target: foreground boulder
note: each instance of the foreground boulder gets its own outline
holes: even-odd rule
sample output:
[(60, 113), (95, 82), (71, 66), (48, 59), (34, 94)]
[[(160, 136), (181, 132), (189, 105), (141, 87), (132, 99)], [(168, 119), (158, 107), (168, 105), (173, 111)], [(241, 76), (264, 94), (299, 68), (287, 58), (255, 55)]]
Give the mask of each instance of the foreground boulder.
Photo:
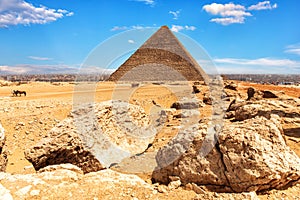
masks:
[[(113, 170), (105, 170), (84, 175), (82, 171), (75, 166), (69, 165), (61, 166), (57, 165), (50, 168), (46, 168), (41, 172), (35, 174), (19, 175), (13, 175), (4, 173), (0, 173), (0, 180), (2, 185), (2, 193), (6, 195), (7, 199), (26, 199), (98, 199), (123, 199), (126, 197), (132, 199), (132, 195), (137, 198), (142, 199), (146, 196), (152, 197), (154, 191), (152, 186), (146, 183), (141, 179), (134, 175), (127, 175), (112, 171)], [(1, 193), (1, 184), (0, 186), (0, 195)]]
[[(153, 180), (167, 184), (177, 177), (183, 185), (193, 183), (197, 185), (204, 185), (208, 188), (215, 191), (239, 192), (260, 191), (273, 188), (278, 189), (291, 185), (300, 180), (300, 159), (286, 144), (282, 134), (282, 128), (279, 122), (279, 117), (272, 114), (270, 120), (263, 117), (256, 117), (245, 121), (225, 124), (223, 130), (219, 132), (218, 140), (215, 147), (206, 155), (202, 152), (210, 145), (204, 139), (206, 135), (206, 125), (200, 126), (199, 131), (194, 128), (178, 134), (170, 143), (159, 151), (156, 158), (158, 166), (153, 175)], [(214, 137), (210, 137), (213, 144)]]
[(26, 158), (32, 163), (36, 170), (38, 170), (49, 165), (67, 163), (71, 163), (81, 168), (86, 173), (100, 170), (113, 164), (121, 162), (125, 158), (142, 152), (146, 150), (148, 146), (154, 139), (156, 132), (155, 127), (159, 126), (160, 120), (155, 121), (154, 125), (150, 127), (150, 119), (140, 107), (119, 101), (109, 101), (91, 105), (86, 105), (74, 110), (69, 117), (51, 130), (48, 136), (31, 148), (25, 151)]
[(140, 199), (157, 199), (161, 200), (178, 199), (202, 199), (215, 200), (234, 199), (254, 200), (258, 199), (256, 192), (236, 194), (224, 193), (222, 194), (214, 192), (204, 191), (198, 194), (193, 191), (172, 188), (161, 185), (152, 185), (147, 183), (137, 176), (135, 175), (122, 174), (108, 169), (97, 172), (93, 172), (85, 175), (78, 167), (70, 164), (63, 164), (61, 165), (55, 165), (47, 167), (35, 174), (17, 175), (13, 175), (4, 173), (0, 173), (0, 199), (10, 200), (15, 199), (72, 199), (76, 200), (87, 199), (99, 199), (103, 200), (116, 199), (131, 199), (135, 200)]
[(3, 148), (6, 140), (5, 136), (5, 132), (4, 129), (0, 123), (0, 172), (5, 171), (6, 169), (7, 164), (8, 160), (7, 159), (7, 155), (3, 152)]

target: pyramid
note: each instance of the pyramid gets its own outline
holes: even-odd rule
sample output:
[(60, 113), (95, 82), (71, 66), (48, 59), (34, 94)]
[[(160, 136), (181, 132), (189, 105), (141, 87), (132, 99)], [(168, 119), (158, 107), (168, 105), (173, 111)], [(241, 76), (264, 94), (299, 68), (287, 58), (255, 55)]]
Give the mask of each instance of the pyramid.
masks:
[(163, 26), (155, 33), (132, 55), (109, 77), (108, 81), (203, 81), (205, 78), (205, 73), (185, 48), (167, 26)]

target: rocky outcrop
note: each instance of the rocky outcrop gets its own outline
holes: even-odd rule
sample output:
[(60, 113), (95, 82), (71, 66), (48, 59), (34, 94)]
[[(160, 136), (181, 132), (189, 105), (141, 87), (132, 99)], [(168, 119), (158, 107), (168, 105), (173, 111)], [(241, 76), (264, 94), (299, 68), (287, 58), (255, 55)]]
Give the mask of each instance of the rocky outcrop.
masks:
[[(0, 173), (0, 199), (10, 200), (15, 199), (72, 199), (76, 200), (87, 199), (123, 199), (131, 199), (135, 200), (140, 199), (158, 199), (162, 200), (177, 199), (203, 199), (214, 200), (235, 199), (256, 200), (257, 196), (255, 192), (237, 194), (233, 193), (220, 193), (205, 191), (194, 185), (185, 188), (189, 190), (183, 190), (178, 186), (179, 181), (174, 181), (167, 186), (158, 184), (152, 185), (147, 183), (137, 176), (135, 175), (122, 174), (108, 169), (97, 172), (93, 172), (85, 175), (79, 168), (70, 164), (66, 165), (54, 165), (50, 167), (47, 167), (35, 174), (20, 175), (13, 175), (4, 173)], [(198, 188), (197, 193), (189, 191), (193, 186)]]
[(278, 96), (272, 92), (267, 90), (266, 91), (262, 90), (255, 90), (254, 88), (250, 87), (249, 89), (248, 87), (247, 93), (248, 97), (247, 100), (259, 100), (265, 98), (278, 98)]
[(4, 173), (0, 173), (0, 180), (3, 186), (0, 189), (0, 193), (6, 195), (7, 199), (26, 199), (79, 199), (132, 199), (137, 198), (142, 200), (145, 196), (152, 197), (154, 190), (152, 186), (146, 183), (141, 179), (134, 175), (127, 175), (112, 171), (113, 170), (105, 170), (84, 175), (76, 166), (67, 165), (63, 167), (59, 166), (52, 166), (50, 170), (46, 169), (42, 172), (34, 174), (22, 175), (13, 175)]
[(6, 140), (5, 136), (5, 132), (3, 127), (2, 126), (0, 122), (0, 172), (2, 172), (6, 170), (7, 163), (8, 159), (7, 161), (7, 156), (5, 152), (3, 152), (3, 148)]
[(26, 158), (32, 163), (36, 170), (51, 165), (66, 163), (71, 163), (81, 168), (86, 173), (100, 170), (120, 161), (125, 158), (138, 153), (142, 153), (154, 139), (156, 133), (156, 129), (162, 122), (159, 115), (149, 117), (140, 107), (119, 101), (109, 101), (91, 105), (87, 105), (78, 108), (73, 111), (70, 116), (50, 131), (49, 136), (45, 138), (36, 145), (25, 151)]
[(300, 118), (299, 110), (298, 108), (300, 104), (296, 99), (285, 99), (287, 100), (276, 101), (270, 100), (248, 101), (242, 101), (238, 102), (236, 101), (230, 104), (230, 105), (227, 111), (234, 111), (235, 113), (235, 119), (239, 121), (252, 118), (258, 116), (263, 116), (269, 118), (271, 114), (275, 114), (283, 118), (283, 119), (288, 118)]
[(171, 108), (180, 109), (196, 109), (200, 107), (203, 107), (204, 106), (202, 102), (197, 99), (183, 99), (183, 100), (175, 102), (171, 105)]
[(36, 170), (39, 170), (49, 165), (53, 165), (65, 163), (70, 163), (76, 165), (82, 169), (86, 173), (100, 170), (105, 168), (96, 158), (84, 145), (82, 141), (77, 133), (76, 127), (74, 125), (73, 120), (70, 118), (61, 122), (61, 123), (51, 130), (48, 137), (44, 138), (37, 144), (31, 148), (25, 151), (25, 156), (27, 160), (31, 162)]
[[(214, 143), (208, 143), (204, 141), (207, 127), (203, 124), (198, 131), (194, 128), (178, 134), (169, 144), (161, 149), (158, 153), (156, 159), (158, 166), (156, 170), (153, 174), (153, 180), (167, 184), (171, 181), (170, 177), (178, 177), (183, 185), (191, 183), (198, 185), (203, 185), (212, 190), (237, 192), (260, 191), (274, 188), (279, 189), (290, 185), (300, 180), (300, 159), (286, 144), (282, 134), (282, 128), (279, 121), (279, 117), (275, 115), (271, 115), (269, 119), (257, 116), (257, 117), (240, 122), (229, 123), (224, 126), (223, 130), (219, 132), (217, 144), (206, 156), (203, 156), (203, 149), (209, 149), (209, 145)], [(212, 135), (211, 141), (217, 140)]]

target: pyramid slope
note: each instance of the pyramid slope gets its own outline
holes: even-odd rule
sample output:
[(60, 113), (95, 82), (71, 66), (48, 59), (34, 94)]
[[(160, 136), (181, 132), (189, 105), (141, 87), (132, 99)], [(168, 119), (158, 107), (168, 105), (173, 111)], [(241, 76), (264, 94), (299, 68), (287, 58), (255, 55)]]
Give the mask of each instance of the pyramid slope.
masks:
[(204, 72), (199, 65), (193, 58), (170, 30), (167, 26), (163, 26), (154, 34), (126, 61), (109, 77), (108, 81), (182, 81), (186, 80), (191, 81), (201, 81), (206, 79)]

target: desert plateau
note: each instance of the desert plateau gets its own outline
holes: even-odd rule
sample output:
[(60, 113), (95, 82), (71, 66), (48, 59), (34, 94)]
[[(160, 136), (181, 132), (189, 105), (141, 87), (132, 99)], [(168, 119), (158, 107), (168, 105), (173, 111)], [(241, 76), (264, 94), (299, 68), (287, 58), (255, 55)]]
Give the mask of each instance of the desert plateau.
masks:
[[(237, 141), (242, 138), (234, 138), (234, 135), (220, 135), (218, 150), (212, 150), (205, 158), (192, 158), (193, 152), (198, 146), (201, 141), (200, 135), (204, 134), (207, 123), (212, 115), (212, 105), (204, 99), (209, 96), (208, 86), (202, 84), (196, 85), (199, 91), (196, 96), (200, 105), (197, 109), (200, 114), (197, 119), (201, 125), (199, 134), (195, 136), (194, 141), (182, 155), (179, 159), (153, 173), (153, 168), (160, 164), (145, 156), (157, 151), (163, 153), (170, 143), (174, 143), (180, 132), (179, 127), (185, 119), (185, 109), (170, 108), (178, 99), (168, 88), (167, 84), (146, 83), (137, 87), (131, 95), (129, 102), (134, 106), (133, 113), (137, 112), (136, 118), (142, 121), (150, 115), (153, 107), (159, 107), (166, 114), (164, 123), (155, 137), (146, 144), (138, 144), (143, 149), (142, 145), (149, 146), (143, 150), (138, 149), (139, 154), (125, 159), (121, 162), (107, 167), (100, 164), (81, 143), (79, 138), (72, 131), (67, 122), (63, 123), (72, 113), (74, 93), (82, 94), (81, 100), (92, 91), (81, 91), (75, 90), (76, 84), (68, 83), (30, 82), (16, 86), (12, 84), (0, 87), (1, 101), (0, 113), (3, 130), (1, 138), (3, 142), (1, 158), (2, 163), (0, 178), (2, 199), (296, 199), (300, 196), (299, 173), (299, 158), (300, 154), (299, 137), (300, 118), (299, 114), (300, 104), (300, 88), (295, 86), (282, 86), (264, 85), (238, 81), (228, 81), (224, 82), (224, 93), (227, 99), (223, 131), (227, 132), (227, 127), (233, 127), (237, 130), (236, 134), (249, 139), (249, 151), (245, 153)], [(112, 99), (117, 90), (130, 90), (133, 86), (127, 83), (117, 87), (114, 82), (99, 82), (93, 92), (95, 104), (106, 102)], [(230, 170), (227, 163), (218, 164), (220, 158), (215, 151), (221, 151), (223, 159), (228, 155), (228, 159), (233, 159)], [(27, 96), (14, 97), (10, 92), (14, 89), (27, 91)], [(252, 158), (247, 155), (237, 160), (231, 151), (233, 145), (237, 155), (245, 154), (251, 154)], [(274, 94), (277, 98), (269, 98), (263, 97), (263, 91)], [(252, 98), (247, 101), (249, 88), (253, 88), (255, 92)], [(188, 134), (195, 134), (197, 130), (183, 130)], [(108, 133), (115, 132), (113, 136), (117, 136), (116, 129), (108, 129)], [(254, 127), (252, 131), (246, 131), (248, 126)], [(252, 160), (254, 167), (246, 165)], [(240, 182), (243, 177), (247, 183)], [(139, 156), (144, 164), (139, 163)], [(237, 175), (234, 170), (241, 170)], [(213, 180), (216, 175), (220, 180)], [(250, 137), (260, 137), (257, 140)], [(270, 169), (264, 169), (266, 164)], [(63, 138), (64, 133), (69, 137)], [(146, 162), (152, 163), (149, 167)], [(231, 103), (236, 98), (236, 103)], [(274, 152), (267, 148), (273, 148)], [(248, 170), (248, 174), (242, 170)], [(256, 123), (260, 124), (255, 128)], [(198, 170), (194, 171), (195, 166)]]

